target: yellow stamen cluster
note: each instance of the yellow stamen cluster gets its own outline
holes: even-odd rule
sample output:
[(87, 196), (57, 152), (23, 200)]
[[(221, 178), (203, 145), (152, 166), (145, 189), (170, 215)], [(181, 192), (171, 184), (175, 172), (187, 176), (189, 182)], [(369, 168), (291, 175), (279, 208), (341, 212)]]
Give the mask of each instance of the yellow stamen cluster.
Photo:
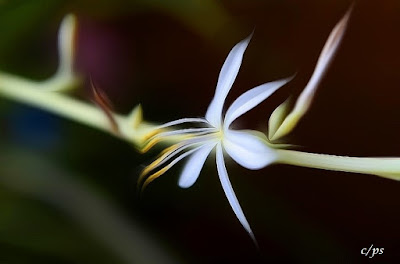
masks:
[[(148, 184), (162, 175), (171, 168), (179, 161), (193, 152), (197, 149), (198, 145), (200, 145), (205, 141), (222, 136), (219, 132), (211, 128), (189, 128), (191, 129), (186, 129), (171, 131), (165, 131), (161, 129), (157, 129), (148, 133), (146, 136), (147, 141), (141, 150), (142, 152), (146, 152), (153, 148), (158, 143), (172, 139), (179, 142), (162, 150), (156, 159), (150, 164), (143, 169), (138, 179), (138, 187), (142, 186), (140, 190), (144, 190)], [(158, 168), (169, 160), (175, 157), (177, 157), (160, 169), (156, 170)], [(184, 152), (187, 149), (192, 147), (192, 149)], [(152, 171), (156, 171), (150, 175), (149, 175)]]

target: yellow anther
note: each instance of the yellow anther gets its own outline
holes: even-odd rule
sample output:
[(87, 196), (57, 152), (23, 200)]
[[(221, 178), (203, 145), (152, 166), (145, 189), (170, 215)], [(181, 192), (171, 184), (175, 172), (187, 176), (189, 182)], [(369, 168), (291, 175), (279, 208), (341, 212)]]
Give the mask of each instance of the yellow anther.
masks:
[(156, 129), (152, 130), (143, 136), (143, 140), (148, 140), (158, 134), (163, 130), (161, 129)]
[(169, 147), (164, 150), (160, 153), (159, 157), (150, 164), (144, 168), (144, 169), (141, 173), (138, 179), (138, 185), (141, 183), (145, 176), (162, 162), (166, 157), (179, 148), (181, 144), (176, 144), (174, 145)]
[(174, 151), (180, 147), (181, 146), (183, 145), (178, 143), (166, 148), (162, 151), (160, 152), (160, 156), (164, 155), (166, 153), (170, 153)]
[(146, 187), (153, 181), (162, 175), (172, 167), (171, 165), (168, 165), (155, 173), (149, 176), (143, 184), (141, 191), (143, 192)]
[(164, 139), (162, 138), (155, 138), (151, 140), (142, 148), (139, 150), (143, 153), (146, 153), (148, 151), (154, 146), (158, 143)]

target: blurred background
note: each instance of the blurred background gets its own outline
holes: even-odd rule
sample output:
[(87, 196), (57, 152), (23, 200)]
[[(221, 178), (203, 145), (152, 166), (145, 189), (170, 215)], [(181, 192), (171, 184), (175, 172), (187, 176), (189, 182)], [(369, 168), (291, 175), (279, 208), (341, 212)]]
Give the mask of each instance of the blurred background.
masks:
[[(400, 261), (400, 216), (399, 183), (374, 176), (317, 170), (281, 165), (274, 165), (258, 171), (249, 171), (230, 161), (227, 168), (235, 191), (259, 243), (257, 249), (236, 218), (223, 194), (212, 157), (206, 164), (197, 183), (190, 189), (181, 189), (176, 185), (181, 166), (177, 166), (149, 186), (140, 199), (135, 187), (138, 175), (160, 149), (145, 155), (139, 155), (132, 146), (101, 132), (38, 110), (0, 98), (0, 263), (338, 263), (363, 263), (370, 260), (360, 254), (361, 249), (372, 245), (384, 249), (384, 254), (375, 256), (372, 261), (395, 263)], [(236, 81), (227, 101), (227, 105), (241, 93), (257, 85), (297, 73), (296, 78), (257, 108), (235, 123), (238, 128), (254, 128), (266, 132), (269, 113), (291, 94), (298, 95), (309, 79), (327, 36), (353, 2), (346, 0), (306, 0), (302, 1), (176, 0), (98, 1), (0, 0), (0, 70), (35, 79), (44, 79), (55, 71), (57, 64), (57, 32), (59, 24), (65, 14), (72, 12), (78, 16), (77, 69), (86, 77), (90, 76), (109, 97), (118, 112), (127, 113), (140, 102), (143, 106), (145, 120), (164, 122), (182, 117), (203, 116), (214, 93), (217, 77), (228, 52), (235, 44), (255, 30)], [(356, 1), (342, 45), (319, 89), (310, 111), (287, 140), (304, 151), (351, 156), (400, 156), (400, 2), (396, 0)], [(90, 91), (87, 84), (75, 96), (90, 101)]]

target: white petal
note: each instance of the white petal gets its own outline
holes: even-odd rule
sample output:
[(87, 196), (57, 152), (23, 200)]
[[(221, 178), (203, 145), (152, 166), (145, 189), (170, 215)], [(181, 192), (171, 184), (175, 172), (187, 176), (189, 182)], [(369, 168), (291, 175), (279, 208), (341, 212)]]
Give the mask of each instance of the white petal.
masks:
[(226, 128), (236, 119), (259, 104), (267, 98), (279, 88), (281, 87), (291, 80), (293, 77), (288, 78), (270, 82), (266, 83), (258, 86), (244, 93), (236, 99), (227, 111), (225, 118), (224, 125)]
[(223, 145), (226, 151), (237, 163), (246, 168), (255, 170), (260, 169), (272, 163), (276, 160), (277, 156), (274, 150), (266, 145), (261, 138), (250, 133), (246, 131), (240, 131), (226, 130), (225, 135), (223, 141)]
[(188, 188), (192, 186), (198, 178), (205, 161), (213, 148), (214, 148), (215, 144), (216, 143), (211, 143), (213, 144), (208, 144), (204, 146), (203, 146), (194, 153), (193, 154), (185, 165), (181, 175), (179, 179), (178, 184), (181, 188)]
[(236, 216), (245, 229), (250, 235), (255, 242), (254, 235), (246, 218), (241, 208), (238, 200), (235, 194), (229, 179), (225, 165), (222, 149), (221, 145), (218, 143), (216, 150), (216, 161), (219, 178), (224, 191), (229, 203), (233, 210)]
[(222, 110), (225, 99), (235, 80), (242, 62), (243, 55), (252, 36), (251, 34), (250, 36), (240, 42), (233, 47), (226, 59), (221, 69), (218, 80), (214, 97), (211, 102), (206, 113), (205, 117), (212, 125), (216, 127), (220, 127), (221, 123)]

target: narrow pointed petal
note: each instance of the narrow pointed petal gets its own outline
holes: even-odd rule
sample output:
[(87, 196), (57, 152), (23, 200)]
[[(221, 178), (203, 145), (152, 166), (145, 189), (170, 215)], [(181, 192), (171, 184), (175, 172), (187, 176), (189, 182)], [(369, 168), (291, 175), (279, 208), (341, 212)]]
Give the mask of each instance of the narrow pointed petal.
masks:
[(220, 181), (227, 199), (236, 216), (242, 225), (249, 234), (255, 243), (256, 241), (254, 235), (246, 218), (241, 207), (233, 189), (229, 179), (224, 160), (222, 148), (220, 144), (218, 144), (216, 150), (216, 159), (217, 169)]
[(211, 102), (206, 113), (205, 118), (215, 127), (220, 127), (221, 123), (221, 119), (223, 106), (228, 93), (232, 86), (235, 80), (241, 65), (244, 53), (252, 36), (251, 34), (250, 36), (240, 42), (234, 46), (228, 55), (221, 69), (218, 80), (214, 97)]
[(351, 8), (334, 28), (330, 34), (318, 60), (316, 67), (308, 83), (298, 98), (292, 111), (285, 119), (277, 131), (272, 137), (271, 140), (276, 140), (286, 135), (293, 130), (296, 125), (309, 109), (317, 89), (336, 53), (340, 44), (346, 29), (351, 10)]
[(202, 168), (208, 156), (212, 150), (215, 147), (215, 143), (211, 143), (213, 144), (208, 144), (203, 146), (192, 155), (189, 159), (185, 166), (179, 179), (178, 184), (181, 188), (189, 188), (195, 183), (199, 176)]
[(262, 102), (278, 89), (290, 81), (294, 77), (289, 77), (291, 78), (287, 78), (263, 84), (256, 87), (247, 91), (237, 98), (229, 108), (225, 116), (224, 124), (225, 128), (228, 128), (230, 124), (240, 116), (252, 109), (256, 106)]
[(340, 171), (375, 175), (386, 178), (399, 181), (400, 179), (400, 158), (388, 158), (384, 157), (380, 158), (370, 157), (356, 157), (340, 156), (305, 152), (290, 150), (277, 150), (278, 158), (277, 163), (289, 164), (298, 166), (322, 169), (336, 171)]
[(226, 151), (237, 163), (246, 168), (254, 170), (262, 168), (274, 162), (276, 158), (275, 150), (267, 146), (263, 139), (246, 131), (241, 131), (227, 130), (223, 141), (223, 145)]

